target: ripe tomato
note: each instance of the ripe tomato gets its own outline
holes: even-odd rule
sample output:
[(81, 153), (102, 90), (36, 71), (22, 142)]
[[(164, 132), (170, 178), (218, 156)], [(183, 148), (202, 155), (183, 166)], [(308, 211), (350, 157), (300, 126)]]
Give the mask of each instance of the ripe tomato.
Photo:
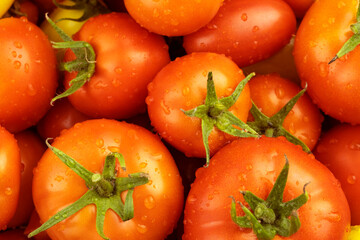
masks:
[(241, 67), (247, 66), (269, 57), (278, 51), (289, 42), (296, 29), (296, 19), (293, 12), (289, 6), (281, 0), (259, 0), (255, 1), (241, 0), (225, 0), (219, 11), (212, 21), (201, 29), (184, 37), (184, 47), (187, 53), (196, 52), (200, 51), (221, 53), (230, 57)]
[[(148, 96), (146, 100), (151, 123), (162, 138), (186, 155), (193, 157), (205, 158), (205, 150), (202, 136), (201, 119), (196, 117), (190, 117), (184, 114), (182, 110), (190, 110), (204, 103), (207, 92), (207, 74), (212, 70), (216, 93), (219, 98), (229, 96), (244, 77), (242, 72), (233, 61), (223, 55), (212, 53), (193, 53), (177, 59), (166, 66), (158, 73), (154, 79), (148, 86)], [(232, 113), (244, 122), (247, 120), (248, 112), (251, 107), (250, 94), (249, 88), (246, 84), (237, 102), (229, 109)], [(209, 137), (209, 146), (211, 154), (215, 153), (220, 148), (234, 138), (214, 127)]]
[[(150, 180), (146, 185), (136, 186), (133, 193), (134, 211), (134, 218), (124, 222), (111, 210), (106, 212), (104, 228), (105, 235), (111, 239), (164, 239), (175, 227), (182, 210), (183, 202), (183, 188), (180, 175), (172, 156), (157, 136), (139, 126), (113, 120), (101, 119), (97, 120), (90, 120), (77, 124), (72, 128), (65, 131), (54, 141), (53, 146), (61, 150), (73, 158), (91, 172), (102, 172), (104, 160), (108, 153), (115, 151), (123, 155), (126, 165), (126, 172), (118, 168), (117, 177), (125, 177), (132, 173), (141, 171), (149, 175)], [(43, 156), (34, 172), (33, 189), (33, 195), (35, 206), (40, 218), (44, 222), (63, 208), (79, 199), (88, 189), (83, 180), (62, 162), (48, 149)], [(53, 239), (102, 239), (95, 228), (96, 207), (91, 203), (73, 215), (47, 230), (48, 235)]]
[(150, 31), (161, 35), (172, 36), (182, 36), (193, 32), (204, 26), (215, 16), (221, 5), (223, 0), (199, 0), (195, 1), (175, 0), (161, 0), (157, 1), (137, 0), (124, 0), (125, 6), (130, 15), (142, 26)]
[(316, 0), (283, 0), (288, 3), (293, 10), (297, 18), (299, 19), (303, 18), (307, 11), (311, 6), (314, 2)]
[(20, 188), (19, 199), (16, 211), (10, 222), (8, 223), (8, 227), (11, 228), (18, 227), (26, 224), (29, 220), (32, 212), (34, 208), (32, 197), (32, 190), (33, 168), (36, 166), (42, 155), (46, 149), (45, 144), (39, 136), (34, 132), (30, 130), (26, 130), (16, 134), (15, 135), (20, 151), (21, 163), (21, 173)]
[(1, 160), (0, 177), (0, 230), (6, 229), (8, 223), (14, 214), (16, 210), (19, 195), (20, 183), (20, 152), (19, 147), (14, 136), (10, 133), (4, 128), (0, 126), (0, 162)]
[(46, 36), (39, 27), (30, 22), (24, 17), (20, 18), (5, 18), (0, 20), (0, 41), (2, 45), (0, 49), (0, 123), (11, 132), (18, 132), (36, 124), (50, 107), (50, 100), (54, 96), (58, 84), (57, 79), (56, 59), (54, 51), (49, 41)]
[[(25, 15), (29, 21), (35, 24), (37, 24), (39, 17), (39, 11), (38, 6), (31, 1), (29, 0), (21, 0), (23, 1), (15, 2), (15, 7), (16, 11), (17, 10), (21, 13)], [(18, 9), (17, 9), (16, 8), (18, 7)]]
[[(302, 90), (294, 83), (289, 80), (282, 78), (276, 74), (269, 74), (267, 75), (258, 75), (249, 81), (250, 90), (251, 94), (251, 98), (256, 105), (266, 116), (270, 117), (277, 113), (291, 98)], [(283, 126), (286, 130), (299, 139), (308, 146), (311, 151), (317, 142), (321, 132), (321, 124), (324, 119), (316, 105), (314, 105), (308, 95), (305, 93), (297, 102), (292, 109), (283, 122)]]
[[(216, 153), (211, 160), (208, 168), (201, 168), (197, 171), (195, 180), (191, 187), (186, 203), (184, 215), (184, 240), (193, 239), (241, 239), (253, 240), (257, 239), (252, 229), (241, 228), (233, 222), (230, 214), (232, 199), (228, 196), (234, 196), (235, 200), (244, 203), (243, 195), (239, 191), (249, 190), (261, 199), (266, 199), (281, 169), (285, 162), (285, 153), (289, 162), (289, 170), (287, 182), (285, 188), (283, 201), (286, 202), (302, 194), (304, 185), (310, 182), (306, 187), (309, 198), (305, 204), (297, 211), (301, 224), (301, 228), (287, 239), (296, 240), (312, 239), (323, 240), (345, 240), (346, 235), (350, 228), (350, 213), (346, 198), (338, 182), (331, 172), (311, 155), (307, 154), (299, 147), (290, 143), (284, 138), (269, 138), (264, 136), (260, 138), (241, 138), (230, 143)], [(285, 239), (277, 235), (274, 239)], [(238, 208), (238, 213), (243, 212)]]
[(63, 129), (67, 129), (71, 127), (77, 123), (90, 119), (91, 118), (87, 116), (75, 109), (66, 98), (56, 101), (54, 104), (42, 119), (37, 123), (36, 127), (39, 134), (44, 140), (48, 138), (54, 138), (60, 135), (60, 134)]
[(360, 60), (360, 48), (356, 48), (352, 51), (331, 64), (328, 64), (341, 48), (344, 43), (353, 35), (349, 26), (356, 21), (356, 12), (359, 2), (350, 0), (338, 1), (333, 1), (319, 0), (314, 3), (301, 22), (296, 36), (294, 48), (294, 56), (297, 69), (303, 86), (306, 82), (308, 85), (308, 94), (324, 113), (332, 117), (341, 121), (356, 124), (360, 123), (360, 109), (358, 105), (360, 101), (360, 84), (358, 68), (358, 63)]
[[(121, 119), (130, 117), (145, 111), (146, 107), (145, 100), (147, 93), (146, 86), (160, 69), (170, 61), (167, 45), (162, 37), (151, 33), (141, 27), (126, 13), (114, 13), (99, 15), (88, 20), (74, 37), (75, 41), (85, 41), (91, 44), (94, 49), (96, 56), (96, 66), (95, 73), (87, 83), (73, 94), (68, 97), (73, 106), (81, 112), (89, 116), (96, 117), (103, 117)], [(77, 74), (77, 72), (65, 73), (65, 87), (69, 89), (69, 81), (73, 79)], [(70, 50), (66, 52), (65, 61), (75, 60), (74, 53)]]
[(360, 190), (360, 171), (359, 167), (360, 151), (360, 126), (353, 126), (345, 124), (339, 124), (323, 134), (314, 152), (315, 157), (329, 168), (340, 182), (349, 203), (351, 212), (351, 221), (352, 225), (360, 225), (360, 208), (359, 204)]

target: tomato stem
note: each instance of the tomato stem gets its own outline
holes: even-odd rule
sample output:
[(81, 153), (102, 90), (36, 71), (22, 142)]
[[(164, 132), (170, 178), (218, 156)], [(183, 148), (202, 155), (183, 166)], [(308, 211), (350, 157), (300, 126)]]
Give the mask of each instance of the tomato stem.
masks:
[[(213, 75), (210, 70), (207, 77), (207, 93), (205, 101), (205, 104), (198, 106), (193, 109), (185, 111), (186, 110), (181, 109), (187, 116), (192, 117), (197, 117), (201, 119), (202, 136), (206, 154), (206, 163), (205, 167), (207, 167), (210, 161), (210, 151), (208, 141), (209, 136), (215, 126), (220, 130), (224, 132), (233, 136), (244, 137), (257, 137), (258, 135), (255, 130), (239, 119), (233, 114), (228, 110), (231, 106), (235, 104), (247, 82), (255, 75), (255, 73), (251, 73), (244, 79), (239, 83), (234, 91), (230, 96), (219, 99), (216, 94), (215, 87), (213, 79)], [(240, 128), (236, 128), (236, 126)]]
[(297, 232), (300, 227), (300, 220), (295, 211), (306, 203), (308, 199), (308, 194), (305, 189), (308, 184), (304, 184), (303, 193), (294, 199), (287, 202), (283, 202), (283, 196), (288, 176), (289, 168), (289, 162), (285, 154), (285, 164), (282, 170), (278, 176), (271, 191), (266, 200), (261, 199), (249, 191), (242, 191), (241, 193), (248, 204), (253, 213), (240, 202), (239, 203), (246, 216), (236, 216), (236, 203), (234, 198), (232, 197), (231, 211), (230, 212), (232, 220), (239, 226), (243, 228), (252, 228), (259, 239), (266, 240), (270, 240), (274, 238), (276, 234), (286, 237), (290, 236), (296, 232)]
[[(122, 154), (114, 152), (107, 155), (105, 159), (104, 167), (102, 173), (92, 173), (85, 168), (75, 160), (60, 150), (52, 146), (46, 141), (49, 148), (56, 156), (79, 176), (84, 180), (86, 185), (89, 189), (85, 194), (76, 201), (58, 212), (37, 229), (30, 233), (27, 237), (31, 237), (51, 227), (79, 211), (86, 206), (92, 204), (96, 205), (96, 228), (99, 235), (104, 239), (108, 239), (104, 233), (103, 228), (106, 211), (110, 209), (119, 215), (122, 221), (126, 221), (134, 217), (133, 192), (134, 188), (148, 183), (150, 177), (145, 173), (141, 172), (129, 174), (128, 177), (116, 177), (116, 160), (117, 158), (122, 169), (125, 170), (125, 161)], [(125, 202), (124, 204), (121, 198), (121, 193), (126, 192)]]

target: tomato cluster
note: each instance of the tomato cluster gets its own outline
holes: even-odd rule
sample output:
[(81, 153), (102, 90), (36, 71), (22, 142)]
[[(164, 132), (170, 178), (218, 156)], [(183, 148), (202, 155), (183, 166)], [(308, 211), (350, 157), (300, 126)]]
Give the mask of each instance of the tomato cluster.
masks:
[(334, 240), (359, 239), (360, 211), (358, 202), (360, 195), (360, 80), (357, 68), (360, 33), (360, 2), (351, 0), (334, 1), (326, 0), (152, 0), (2, 0), (0, 7), (0, 239), (165, 239), (169, 240), (222, 239), (305, 239)]

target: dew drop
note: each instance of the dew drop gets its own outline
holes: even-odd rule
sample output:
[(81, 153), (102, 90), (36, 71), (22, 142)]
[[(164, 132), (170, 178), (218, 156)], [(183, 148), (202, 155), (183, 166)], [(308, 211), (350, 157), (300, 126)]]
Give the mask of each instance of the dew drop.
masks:
[(15, 47), (19, 49), (23, 48), (22, 47), (22, 44), (20, 42), (16, 41), (15, 40), (14, 45)]
[(63, 178), (65, 177), (60, 176), (56, 176), (58, 177), (55, 177), (55, 181), (60, 182), (65, 179)]
[(259, 29), (259, 27), (255, 25), (252, 29), (252, 32), (257, 32)]
[(187, 201), (189, 204), (192, 204), (196, 202), (197, 201), (197, 197), (193, 194), (192, 194), (188, 196)]
[(96, 146), (100, 148), (104, 146), (104, 140), (100, 138), (96, 140)]
[(284, 97), (285, 93), (284, 89), (281, 87), (279, 87), (275, 89), (275, 93), (278, 98), (281, 99)]
[(209, 196), (208, 194), (208, 200), (213, 200), (214, 199), (214, 195), (210, 194)]
[(150, 96), (147, 96), (145, 100), (146, 104), (149, 105), (153, 102), (154, 102), (154, 97)]
[(150, 195), (151, 196), (147, 196), (144, 200), (144, 204), (147, 209), (153, 209), (155, 207), (156, 203), (154, 197)]
[(121, 67), (117, 67), (114, 69), (115, 73), (119, 74), (122, 73), (122, 68)]
[(10, 187), (8, 187), (6, 188), (4, 193), (6, 193), (4, 194), (8, 196), (12, 195), (13, 191)]
[(112, 81), (113, 88), (114, 87), (119, 87), (121, 84), (120, 80), (116, 78), (115, 77)]
[(147, 163), (145, 162), (141, 162), (139, 166), (141, 168), (145, 168), (147, 165)]
[(66, 161), (67, 165), (70, 167), (74, 167), (75, 165), (75, 164), (74, 160), (69, 159), (69, 160)]
[(59, 215), (55, 215), (54, 217), (57, 221), (60, 217)]
[(189, 94), (190, 92), (190, 88), (188, 86), (184, 86), (186, 87), (183, 87), (182, 91), (182, 95), (185, 96)]
[(137, 226), (137, 230), (138, 232), (143, 234), (147, 232), (147, 230), (148, 230), (146, 226), (142, 224), (138, 224)]
[(352, 143), (349, 145), (349, 149), (353, 150), (358, 151), (360, 150), (360, 143)]
[(37, 92), (33, 85), (32, 84), (28, 84), (27, 93), (29, 96), (35, 96)]
[(25, 71), (24, 69), (25, 73), (27, 73), (29, 72), (29, 64), (27, 63), (25, 63), (24, 67)]
[(289, 129), (288, 129), (291, 134), (295, 134), (296, 130), (295, 125), (294, 127), (294, 123), (290, 123), (289, 125)]
[(308, 24), (312, 26), (313, 25), (315, 24), (315, 20), (316, 19), (312, 18), (308, 21)]
[(254, 167), (250, 164), (249, 164), (247, 165), (246, 166), (246, 170), (252, 170), (253, 168)]
[(20, 69), (21, 65), (21, 62), (17, 61), (14, 61), (14, 64), (13, 62), (15, 69)]
[(319, 69), (319, 73), (321, 77), (326, 77), (328, 74), (329, 70), (329, 66), (326, 62), (322, 62), (318, 65)]
[(357, 180), (355, 175), (349, 175), (347, 178), (347, 182), (352, 185), (356, 183), (356, 179)]
[(241, 20), (243, 21), (247, 21), (248, 17), (246, 13), (243, 13), (241, 16)]
[(115, 146), (108, 146), (107, 149), (111, 152), (116, 152), (120, 153), (121, 151), (119, 147)]
[(168, 115), (169, 113), (170, 115), (170, 110), (168, 106), (164, 103), (163, 99), (160, 103), (160, 105), (164, 113)]
[(12, 51), (11, 54), (14, 58), (17, 57), (17, 52), (16, 51)]

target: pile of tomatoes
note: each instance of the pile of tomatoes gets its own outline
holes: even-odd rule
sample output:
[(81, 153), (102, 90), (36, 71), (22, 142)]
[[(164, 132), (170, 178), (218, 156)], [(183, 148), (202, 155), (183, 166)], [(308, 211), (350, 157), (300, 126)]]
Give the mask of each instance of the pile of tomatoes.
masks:
[(328, 0), (82, 0), (1, 0), (0, 8), (0, 239), (187, 239), (304, 239), (331, 240), (360, 239), (360, 133), (360, 79), (356, 63), (360, 61), (359, 45), (360, 23), (360, 2), (351, 0), (332, 1)]

